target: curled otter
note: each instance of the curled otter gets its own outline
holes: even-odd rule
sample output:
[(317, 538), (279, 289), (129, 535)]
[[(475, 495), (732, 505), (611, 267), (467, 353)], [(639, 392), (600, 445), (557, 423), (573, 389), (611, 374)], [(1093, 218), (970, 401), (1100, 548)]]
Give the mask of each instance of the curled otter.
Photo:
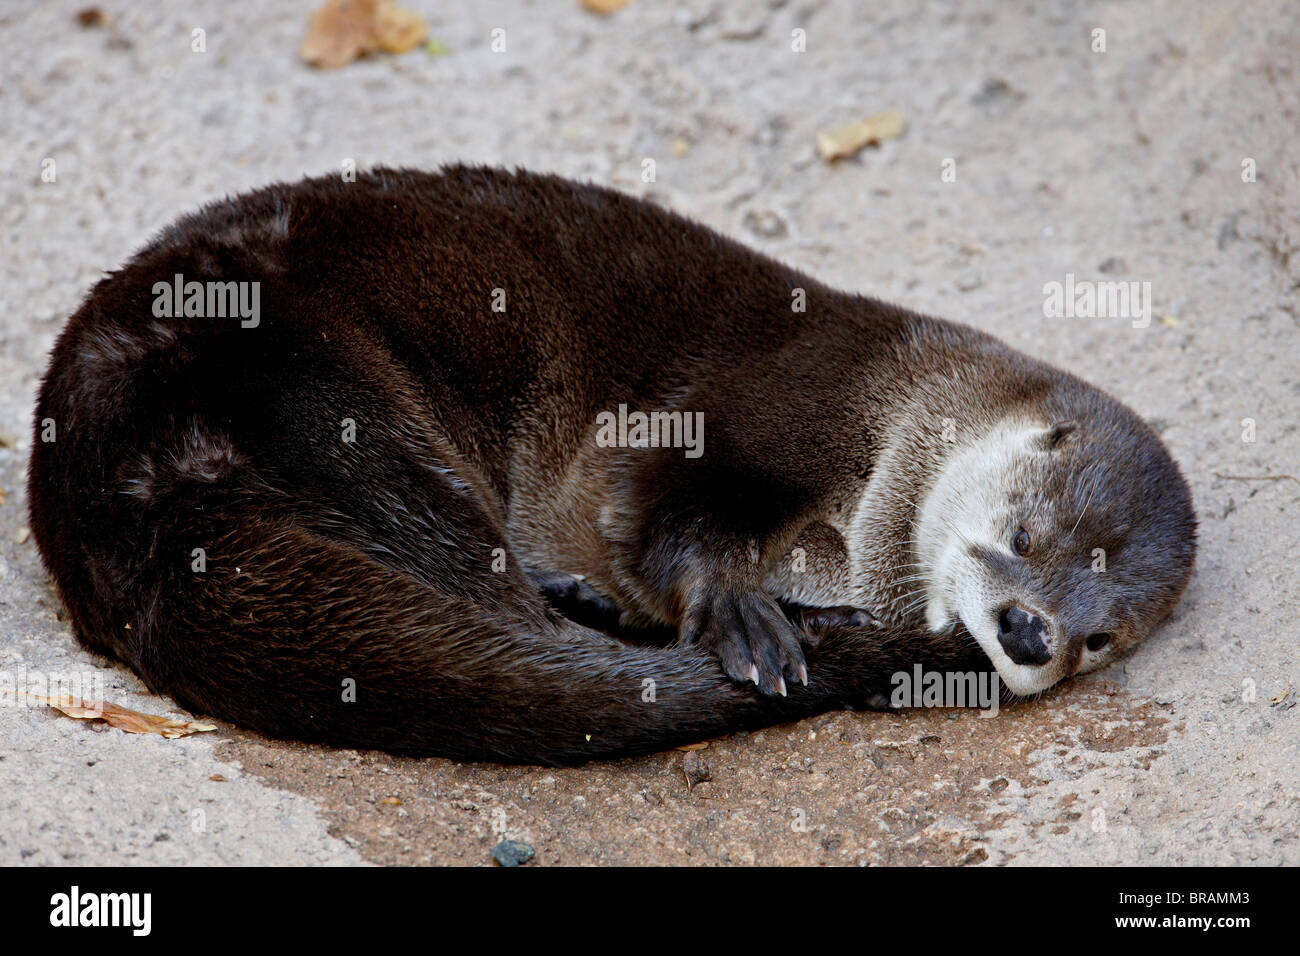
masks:
[[(1132, 648), (1176, 605), (1194, 566), (1195, 520), (1187, 485), (1158, 437), (1130, 409), (1087, 384), (972, 329), (843, 292), (646, 201), (550, 175), (456, 166), (434, 173), (398, 170), (272, 186), (186, 215), (95, 288), (61, 334), (40, 390), (29, 482), (32, 530), (81, 641), (120, 660), (184, 706), (274, 736), (475, 760), (569, 763), (648, 751), (845, 706), (880, 706), (899, 670), (995, 670), (1015, 694), (1031, 694)], [(231, 290), (239, 309), (212, 308)]]

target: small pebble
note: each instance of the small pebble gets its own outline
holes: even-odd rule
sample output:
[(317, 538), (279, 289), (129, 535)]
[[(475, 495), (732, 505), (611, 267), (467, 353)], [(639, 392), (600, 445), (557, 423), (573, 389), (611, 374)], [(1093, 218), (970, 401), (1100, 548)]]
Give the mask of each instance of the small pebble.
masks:
[(683, 762), (683, 771), (688, 783), (688, 788), (712, 780), (711, 771), (706, 762), (695, 751), (685, 755)]
[(513, 840), (504, 840), (491, 850), (493, 857), (501, 867), (516, 867), (531, 860), (535, 855), (535, 849), (528, 844)]

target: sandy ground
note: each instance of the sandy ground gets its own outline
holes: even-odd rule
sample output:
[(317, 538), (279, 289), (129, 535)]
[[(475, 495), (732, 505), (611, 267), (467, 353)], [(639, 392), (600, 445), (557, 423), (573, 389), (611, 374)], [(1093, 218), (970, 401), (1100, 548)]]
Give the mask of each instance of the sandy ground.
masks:
[[(450, 55), (416, 52), (318, 74), (294, 57), (311, 2), (189, 1), (162, 5), (104, 1), (116, 30), (78, 27), (73, 16), (88, 0), (0, 3), (0, 118), (6, 175), (0, 181), (0, 488), (0, 669), (99, 673), (119, 704), (169, 712), (127, 671), (76, 647), (27, 534), (24, 483), (33, 392), (55, 334), (92, 283), (179, 213), (227, 192), (356, 163), (428, 166), (463, 159), (553, 170), (649, 195), (834, 283), (982, 327), (1119, 395), (1156, 424), (1190, 478), (1201, 520), (1200, 568), (1177, 615), (1128, 660), (984, 721), (972, 712), (842, 713), (720, 741), (704, 749), (567, 771), (458, 765), (271, 742), (230, 727), (180, 740), (128, 735), (33, 709), (0, 705), (0, 863), (485, 863), (501, 834), (533, 843), (539, 863), (1300, 863), (1300, 669), (1296, 657), (1300, 546), (1300, 222), (1295, 130), (1300, 127), (1300, 6), (1279, 2), (1043, 3), (1027, 14), (995, 1), (936, 6), (889, 2), (635, 3), (607, 20), (567, 2), (415, 2)], [(1150, 328), (1113, 318), (1044, 318), (1043, 286), (1066, 278), (1149, 282), (1154, 306)], [(889, 107), (908, 117), (906, 135), (832, 167), (815, 157), (815, 130)], [(190, 50), (193, 28), (206, 30), (206, 53)], [(807, 52), (791, 51), (792, 30), (806, 30)], [(656, 183), (641, 182), (644, 159), (656, 160)], [(1106, 30), (1106, 52), (1091, 50), (1093, 28)], [(489, 48), (495, 27), (505, 29), (506, 51)]]

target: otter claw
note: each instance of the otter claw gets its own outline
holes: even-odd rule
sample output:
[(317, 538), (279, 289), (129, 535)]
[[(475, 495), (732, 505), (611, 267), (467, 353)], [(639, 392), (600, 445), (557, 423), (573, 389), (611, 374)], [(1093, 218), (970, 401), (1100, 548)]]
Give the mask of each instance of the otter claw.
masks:
[(770, 595), (755, 589), (722, 589), (709, 593), (698, 593), (683, 614), (679, 627), (681, 643), (697, 645), (716, 656), (726, 674), (738, 682), (752, 682), (762, 694), (777, 694), (788, 696), (786, 677), (793, 681), (796, 675), (806, 675), (799, 633)]

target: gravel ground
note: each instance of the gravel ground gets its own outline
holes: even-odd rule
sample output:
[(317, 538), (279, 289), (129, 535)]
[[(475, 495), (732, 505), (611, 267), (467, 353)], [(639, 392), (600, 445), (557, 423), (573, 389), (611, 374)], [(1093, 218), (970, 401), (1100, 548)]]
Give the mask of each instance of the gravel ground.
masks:
[[(1300, 312), (1300, 183), (1294, 139), (1300, 124), (1300, 7), (1280, 1), (1037, 4), (1029, 14), (993, 0), (960, 4), (785, 2), (633, 4), (608, 19), (565, 3), (411, 1), (451, 53), (378, 58), (322, 74), (295, 58), (311, 2), (101, 3), (113, 27), (79, 27), (74, 14), (89, 0), (0, 1), (0, 117), (6, 174), (0, 182), (0, 501), (0, 669), (97, 673), (115, 702), (160, 714), (172, 710), (124, 669), (76, 647), (27, 534), (24, 484), (33, 393), (54, 335), (93, 282), (179, 213), (225, 193), (355, 163), (430, 166), (458, 159), (557, 171), (649, 195), (831, 282), (984, 328), (1121, 396), (1157, 426), (1189, 476), (1202, 522), (1199, 570), (1176, 616), (1129, 659), (985, 721), (973, 713), (834, 714), (681, 752), (568, 771), (463, 765), (272, 742), (230, 727), (178, 740), (130, 735), (28, 708), (0, 705), (0, 863), (483, 863), (502, 834), (536, 845), (538, 862), (1073, 864), (1300, 863), (1296, 617), (1300, 586)], [(1044, 318), (1043, 286), (1066, 278), (1150, 282), (1154, 318), (1146, 329), (1115, 318)], [(886, 108), (908, 118), (905, 135), (833, 166), (816, 158), (815, 130)], [(791, 51), (792, 30), (806, 30), (807, 52)], [(206, 30), (206, 52), (190, 50), (194, 28)], [(656, 183), (641, 182), (644, 159), (656, 160)], [(506, 51), (489, 48), (495, 27), (505, 29)], [(1092, 51), (1094, 28), (1106, 30), (1106, 52)]]

